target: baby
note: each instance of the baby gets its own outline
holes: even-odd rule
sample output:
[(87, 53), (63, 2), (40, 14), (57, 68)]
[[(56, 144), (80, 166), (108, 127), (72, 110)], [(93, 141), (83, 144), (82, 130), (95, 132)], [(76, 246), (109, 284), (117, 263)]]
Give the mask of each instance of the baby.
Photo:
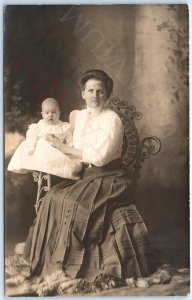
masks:
[(65, 178), (74, 179), (78, 179), (80, 173), (82, 169), (82, 163), (76, 159), (72, 159), (57, 149), (53, 147), (45, 140), (51, 136), (55, 136), (63, 142), (68, 144), (72, 147), (72, 135), (69, 123), (63, 122), (59, 119), (60, 117), (60, 111), (58, 103), (55, 99), (51, 98), (46, 98), (42, 103), (42, 118), (38, 123), (29, 125), (29, 128), (26, 134), (26, 140), (19, 145), (14, 154), (8, 166), (8, 170), (13, 172), (20, 173), (25, 173), (31, 170), (39, 171)]

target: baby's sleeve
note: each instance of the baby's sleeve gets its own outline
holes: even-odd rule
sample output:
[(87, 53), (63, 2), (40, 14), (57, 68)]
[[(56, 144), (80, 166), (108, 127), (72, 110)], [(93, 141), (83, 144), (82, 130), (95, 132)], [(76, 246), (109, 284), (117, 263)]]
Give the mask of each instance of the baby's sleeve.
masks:
[(38, 125), (34, 123), (34, 124), (29, 125), (28, 128), (26, 135), (26, 142), (28, 146), (29, 150), (29, 151), (33, 151), (35, 149), (37, 140), (38, 139), (39, 131)]

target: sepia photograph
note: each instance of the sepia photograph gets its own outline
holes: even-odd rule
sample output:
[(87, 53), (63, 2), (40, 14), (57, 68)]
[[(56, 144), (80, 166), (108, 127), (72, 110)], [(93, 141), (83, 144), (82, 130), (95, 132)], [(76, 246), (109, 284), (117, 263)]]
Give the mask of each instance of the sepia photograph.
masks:
[(8, 297), (87, 296), (187, 296), (190, 292), (189, 197), (189, 13), (187, 4), (147, 4), (79, 5), (8, 5), (4, 6), (3, 57), (4, 148), (4, 241), (5, 245), (4, 266), (5, 281), (3, 294)]

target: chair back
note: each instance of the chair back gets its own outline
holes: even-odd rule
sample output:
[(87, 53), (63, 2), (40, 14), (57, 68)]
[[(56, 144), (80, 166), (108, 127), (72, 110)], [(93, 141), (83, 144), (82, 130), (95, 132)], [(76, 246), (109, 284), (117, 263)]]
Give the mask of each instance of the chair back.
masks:
[(109, 100), (107, 107), (111, 109), (117, 113), (121, 119), (124, 127), (124, 132), (122, 152), (122, 162), (127, 166), (133, 165), (135, 169), (135, 176), (137, 180), (140, 174), (139, 173), (141, 167), (141, 163), (146, 159), (148, 159), (152, 155), (158, 154), (161, 148), (161, 143), (160, 139), (155, 136), (149, 136), (142, 139), (141, 138), (135, 125), (135, 120), (140, 120), (143, 116), (142, 112), (137, 111), (135, 106), (128, 104), (128, 101), (121, 100), (117, 97), (114, 97)]

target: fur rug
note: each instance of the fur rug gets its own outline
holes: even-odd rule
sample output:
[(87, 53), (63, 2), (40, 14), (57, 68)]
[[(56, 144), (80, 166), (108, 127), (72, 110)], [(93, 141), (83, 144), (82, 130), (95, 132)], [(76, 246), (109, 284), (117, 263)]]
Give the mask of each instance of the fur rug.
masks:
[(68, 277), (61, 271), (53, 273), (53, 274), (44, 278), (40, 277), (30, 277), (30, 269), (28, 263), (23, 258), (22, 254), (23, 244), (18, 244), (15, 248), (15, 254), (5, 259), (5, 276), (6, 296), (47, 296), (73, 294), (87, 295), (91, 294), (99, 295), (97, 294), (105, 291), (124, 287), (141, 288), (147, 289), (156, 284), (169, 284), (173, 278), (181, 282), (184, 274), (189, 276), (189, 269), (185, 268), (178, 270), (167, 264), (158, 269), (153, 275), (146, 278), (140, 278), (136, 280), (134, 278), (130, 278), (125, 281), (116, 278), (105, 274), (99, 274), (92, 283), (88, 282), (82, 279), (72, 279)]

